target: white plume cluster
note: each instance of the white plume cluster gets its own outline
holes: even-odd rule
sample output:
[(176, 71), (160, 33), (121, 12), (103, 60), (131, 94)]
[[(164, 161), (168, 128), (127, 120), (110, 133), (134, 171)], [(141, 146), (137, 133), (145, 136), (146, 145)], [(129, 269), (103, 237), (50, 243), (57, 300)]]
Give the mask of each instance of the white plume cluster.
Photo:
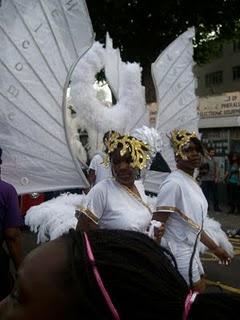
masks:
[(42, 243), (56, 238), (69, 231), (69, 229), (76, 227), (77, 221), (75, 217), (75, 208), (80, 205), (81, 205), (84, 197), (84, 195), (66, 193), (61, 195), (58, 197), (42, 203), (40, 205), (34, 206), (29, 209), (26, 214), (25, 220), (25, 224), (30, 227), (30, 230), (38, 234), (37, 243)]
[(103, 104), (97, 97), (97, 93), (93, 86), (96, 80), (94, 76), (104, 68), (106, 61), (106, 51), (100, 43), (95, 42), (90, 50), (84, 56), (80, 61), (75, 70), (72, 78), (71, 93), (72, 102), (76, 109), (80, 122), (81, 127), (88, 132), (90, 149), (90, 155), (94, 154), (98, 145), (99, 135), (103, 136), (106, 131), (113, 130), (123, 133), (129, 132), (132, 129), (143, 124), (147, 124), (148, 112), (145, 103), (144, 91), (141, 82), (141, 67), (136, 63), (125, 63), (119, 60), (119, 86), (118, 91), (119, 99), (116, 104), (110, 107)]
[[(204, 222), (204, 230), (215, 243), (220, 246), (227, 251), (230, 256), (233, 257), (234, 255), (233, 247), (228, 238), (225, 232), (222, 230), (221, 225), (219, 222), (207, 216)], [(203, 253), (207, 250), (206, 246), (204, 244), (200, 243), (199, 248), (200, 252)]]

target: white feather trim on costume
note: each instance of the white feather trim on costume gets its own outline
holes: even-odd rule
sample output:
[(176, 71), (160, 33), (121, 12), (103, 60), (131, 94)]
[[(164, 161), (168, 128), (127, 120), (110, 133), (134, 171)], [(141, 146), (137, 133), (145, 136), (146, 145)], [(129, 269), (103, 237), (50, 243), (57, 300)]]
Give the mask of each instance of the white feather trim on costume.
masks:
[[(230, 256), (232, 257), (234, 256), (234, 252), (233, 247), (229, 240), (228, 239), (226, 234), (222, 229), (220, 223), (212, 218), (210, 218), (207, 216), (204, 222), (204, 230), (211, 239), (218, 245), (227, 251)], [(201, 243), (200, 242), (199, 249), (201, 253), (203, 253), (207, 250), (206, 246), (205, 246)]]
[(25, 224), (30, 227), (31, 231), (38, 233), (37, 243), (42, 243), (56, 238), (69, 231), (69, 229), (76, 227), (77, 221), (75, 217), (75, 210), (76, 206), (81, 205), (84, 195), (74, 194), (63, 194), (58, 197), (42, 203), (40, 205), (34, 206), (29, 209), (26, 214), (25, 220)]

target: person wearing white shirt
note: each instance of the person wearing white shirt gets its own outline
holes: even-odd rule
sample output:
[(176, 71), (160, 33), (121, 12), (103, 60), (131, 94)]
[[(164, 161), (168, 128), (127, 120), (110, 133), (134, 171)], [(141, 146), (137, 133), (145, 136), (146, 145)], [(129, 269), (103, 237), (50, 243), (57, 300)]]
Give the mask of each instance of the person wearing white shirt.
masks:
[[(149, 148), (147, 144), (137, 139), (127, 135), (122, 136), (115, 132), (109, 139), (108, 146), (108, 150), (111, 169), (113, 174), (113, 178), (105, 179), (94, 186), (86, 196), (83, 206), (78, 210), (80, 214), (78, 222), (77, 229), (87, 230), (95, 228), (116, 229), (130, 230), (139, 231), (145, 233), (150, 225), (152, 218), (152, 212), (146, 202), (146, 198), (141, 181), (135, 181), (138, 175), (140, 170), (147, 166), (149, 158)], [(164, 227), (160, 227), (156, 233), (156, 237), (160, 239)]]
[[(165, 223), (165, 233), (161, 243), (163, 245), (172, 252), (177, 262), (179, 271), (192, 289), (200, 292), (205, 290), (204, 271), (201, 263), (197, 246), (198, 242), (200, 241), (219, 258), (222, 263), (227, 264), (231, 263), (231, 258), (228, 253), (211, 239), (204, 230), (204, 225), (208, 207), (206, 199), (201, 189), (193, 177), (195, 168), (199, 168), (203, 151), (201, 143), (194, 132), (188, 132), (185, 130), (174, 130), (171, 135), (171, 141), (174, 151), (176, 160), (177, 170), (172, 172), (161, 185), (159, 191), (157, 199), (157, 207), (153, 217)], [(189, 265), (190, 269), (191, 274), (189, 274)]]
[(107, 142), (111, 131), (109, 131), (104, 134), (103, 138), (103, 142), (105, 147), (105, 151), (103, 152), (99, 152), (95, 154), (91, 161), (89, 166), (88, 179), (90, 186), (94, 186), (95, 185), (99, 182), (107, 178), (112, 177), (111, 167), (104, 164), (104, 158), (107, 157)]

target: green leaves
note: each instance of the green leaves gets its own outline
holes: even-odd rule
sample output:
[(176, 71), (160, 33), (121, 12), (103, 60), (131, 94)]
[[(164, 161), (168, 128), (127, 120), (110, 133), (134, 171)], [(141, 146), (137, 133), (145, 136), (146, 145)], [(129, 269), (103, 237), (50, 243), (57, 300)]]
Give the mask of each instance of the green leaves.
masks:
[[(219, 47), (226, 41), (239, 36), (239, 28), (240, 10), (239, 1), (235, 0), (213, 0), (206, 2), (201, 1), (179, 0), (164, 0), (160, 1), (150, 0), (86, 0), (96, 35), (97, 40), (104, 41), (107, 30), (113, 39), (114, 45), (119, 47), (123, 54), (124, 59), (130, 61), (137, 61), (144, 64), (151, 63), (166, 46), (180, 34), (185, 31), (188, 27), (195, 26), (197, 33), (196, 40), (195, 57), (199, 62), (203, 62), (219, 51)], [(214, 30), (217, 36), (217, 40), (209, 39), (208, 36)]]

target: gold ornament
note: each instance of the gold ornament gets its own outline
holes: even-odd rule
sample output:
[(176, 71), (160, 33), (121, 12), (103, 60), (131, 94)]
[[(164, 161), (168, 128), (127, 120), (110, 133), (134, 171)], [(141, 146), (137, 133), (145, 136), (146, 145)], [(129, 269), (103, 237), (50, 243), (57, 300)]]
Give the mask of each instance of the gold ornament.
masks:
[(175, 155), (178, 156), (179, 156), (183, 159), (187, 158), (186, 157), (184, 153), (183, 148), (189, 143), (191, 138), (197, 138), (198, 140), (197, 134), (193, 131), (194, 132), (190, 132), (184, 129), (174, 129), (171, 133), (170, 139), (172, 147), (173, 147)]
[[(141, 170), (146, 167), (147, 167), (149, 159), (150, 159), (149, 152), (150, 154), (150, 149), (148, 145), (142, 141), (128, 135), (121, 135), (117, 132), (113, 132), (110, 136), (108, 140), (107, 146), (108, 150), (108, 154), (111, 154), (115, 149), (120, 148), (120, 154), (122, 157), (128, 152), (130, 153), (132, 160), (131, 164), (130, 162), (131, 167), (140, 169)], [(104, 163), (106, 166), (109, 165), (109, 159), (105, 158)]]

